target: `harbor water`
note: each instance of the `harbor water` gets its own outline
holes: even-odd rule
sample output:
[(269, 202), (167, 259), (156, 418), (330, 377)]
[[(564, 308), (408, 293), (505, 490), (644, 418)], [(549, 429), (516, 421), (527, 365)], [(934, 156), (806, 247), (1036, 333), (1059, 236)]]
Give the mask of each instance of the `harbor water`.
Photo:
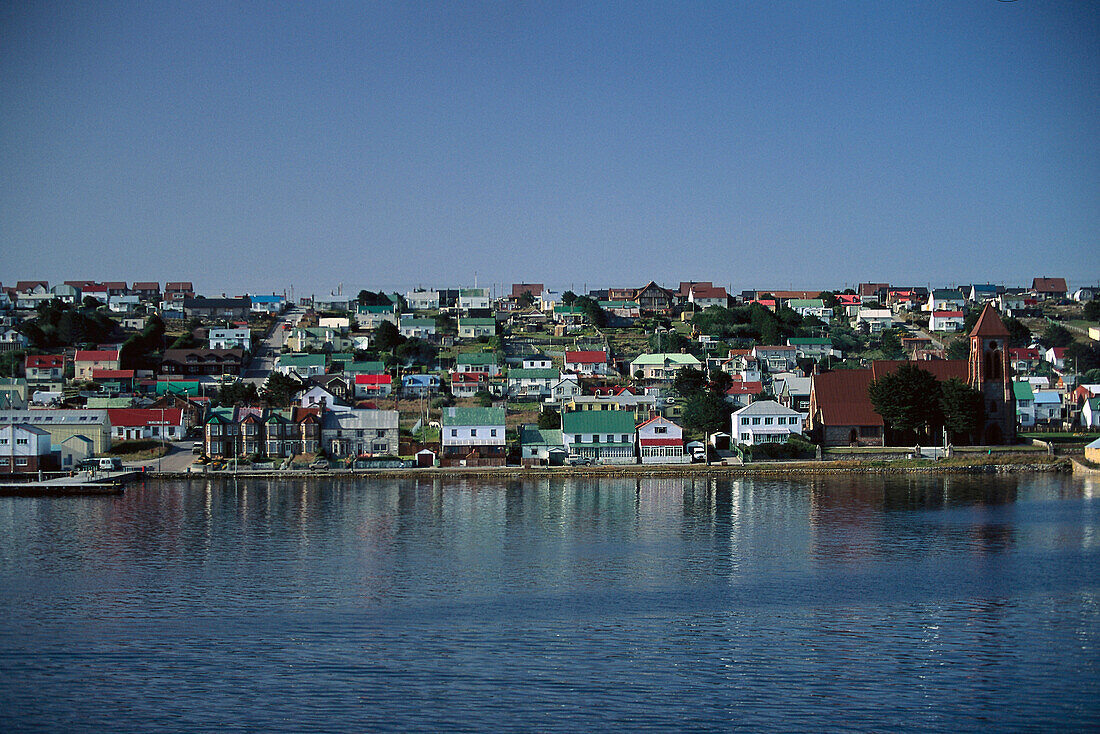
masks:
[(974, 731), (1095, 730), (1100, 726), (1100, 480), (1057, 474), (996, 476), (841, 476), (800, 480), (681, 478), (478, 480), (152, 481), (131, 486), (119, 497), (0, 498), (0, 731), (336, 731), (401, 731), (784, 730)]

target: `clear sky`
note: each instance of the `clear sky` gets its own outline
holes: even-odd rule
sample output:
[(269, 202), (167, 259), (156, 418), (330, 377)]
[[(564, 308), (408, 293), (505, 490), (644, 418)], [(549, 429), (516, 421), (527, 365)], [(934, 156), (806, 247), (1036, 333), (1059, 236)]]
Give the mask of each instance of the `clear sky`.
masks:
[(0, 12), (0, 279), (190, 280), (204, 292), (314, 291), (470, 285), (532, 281), (570, 288), (708, 279), (735, 288), (814, 288), (875, 280), (917, 285), (985, 281), (1029, 284), (1033, 275), (1067, 276), (1072, 286), (1100, 278), (1100, 5), (1095, 2), (968, 2), (396, 3), (3, 3)]

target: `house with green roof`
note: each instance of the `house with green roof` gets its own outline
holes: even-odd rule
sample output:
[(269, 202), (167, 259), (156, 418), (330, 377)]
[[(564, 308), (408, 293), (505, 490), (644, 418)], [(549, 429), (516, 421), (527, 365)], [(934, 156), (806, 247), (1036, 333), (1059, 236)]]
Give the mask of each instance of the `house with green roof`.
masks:
[(469, 352), (459, 354), (456, 358), (456, 366), (454, 372), (459, 374), (468, 373), (478, 373), (493, 376), (501, 373), (498, 355), (494, 352)]
[(830, 355), (839, 357), (843, 356), (840, 351), (833, 348), (831, 339), (824, 337), (789, 337), (787, 341), (787, 345), (795, 348), (797, 358), (807, 358), (816, 359)]
[(630, 376), (637, 377), (641, 372), (641, 379), (654, 380), (673, 380), (676, 371), (685, 367), (701, 369), (701, 362), (691, 354), (683, 353), (655, 353), (639, 355), (630, 365)]
[(386, 373), (385, 364), (381, 361), (356, 361), (344, 363), (343, 372), (348, 375), (365, 374), (377, 375)]
[(508, 390), (510, 395), (522, 398), (536, 398), (541, 399), (550, 396), (552, 387), (560, 377), (558, 370), (541, 368), (515, 368), (508, 371)]
[(1012, 386), (1015, 399), (1017, 423), (1019, 427), (1031, 427), (1035, 425), (1036, 419), (1036, 406), (1034, 393), (1030, 381), (1013, 381)]
[(462, 317), (460, 316), (458, 320), (458, 336), (461, 338), (477, 338), (483, 336), (493, 337), (496, 333), (497, 324), (495, 319), (491, 317)]
[(505, 466), (507, 456), (505, 435), (506, 411), (502, 408), (445, 407), (441, 411), (441, 442), (442, 454), (440, 461), (442, 466)]
[(280, 355), (276, 361), (274, 370), (288, 376), (295, 376), (300, 379), (322, 375), (326, 373), (326, 358), (324, 354), (300, 354), (292, 353)]
[(609, 464), (636, 464), (635, 447), (635, 415), (628, 411), (608, 410), (604, 411), (586, 411), (566, 413), (562, 417), (562, 431), (563, 443), (568, 454), (589, 459), (596, 463)]
[(563, 466), (566, 453), (561, 429), (541, 429), (534, 425), (520, 425), (519, 437), (521, 450), (521, 463), (525, 466)]
[(834, 314), (833, 309), (825, 306), (822, 299), (789, 299), (786, 303), (787, 306), (804, 317), (809, 316), (813, 316), (828, 324), (831, 320)]
[(437, 332), (437, 328), (435, 320), (430, 318), (415, 318), (408, 315), (402, 315), (399, 324), (399, 331), (401, 335), (407, 338), (416, 338), (428, 340), (434, 339)]

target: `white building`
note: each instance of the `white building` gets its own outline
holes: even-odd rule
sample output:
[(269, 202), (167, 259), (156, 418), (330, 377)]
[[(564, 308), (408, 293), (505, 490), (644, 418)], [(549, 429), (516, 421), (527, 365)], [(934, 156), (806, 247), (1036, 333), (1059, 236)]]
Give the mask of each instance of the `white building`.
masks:
[(932, 312), (929, 321), (929, 330), (933, 332), (957, 332), (963, 330), (964, 320), (964, 315), (962, 311), (942, 311), (938, 310)]
[(249, 328), (211, 328), (208, 332), (209, 348), (214, 349), (229, 349), (240, 348), (251, 352), (251, 336)]
[(406, 303), (409, 308), (415, 310), (434, 310), (440, 308), (440, 295), (438, 290), (415, 290), (405, 293), (405, 299)]
[(49, 462), (52, 446), (50, 432), (28, 424), (7, 424), (0, 425), (0, 474), (31, 472), (49, 468)]
[(786, 443), (791, 435), (802, 435), (803, 415), (772, 400), (756, 401), (733, 413), (731, 417), (732, 427), (731, 434), (737, 444), (757, 445), (763, 443)]
[(463, 310), (478, 309), (490, 309), (491, 295), (489, 288), (469, 288), (459, 290), (458, 307)]
[(875, 334), (892, 327), (893, 319), (892, 312), (888, 309), (870, 309), (861, 307), (857, 312), (855, 320), (856, 327), (858, 328), (860, 324), (866, 323), (870, 333)]
[(690, 463), (690, 456), (684, 452), (682, 428), (675, 423), (661, 416), (651, 418), (637, 426), (638, 446), (642, 464), (669, 464)]

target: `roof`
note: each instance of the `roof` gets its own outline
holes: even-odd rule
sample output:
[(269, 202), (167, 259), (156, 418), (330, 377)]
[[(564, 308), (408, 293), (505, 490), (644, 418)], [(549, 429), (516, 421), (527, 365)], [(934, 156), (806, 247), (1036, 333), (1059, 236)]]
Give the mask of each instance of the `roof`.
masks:
[(0, 423), (31, 423), (37, 425), (87, 425), (102, 424), (108, 421), (108, 411), (104, 409), (36, 409), (32, 410), (0, 410)]
[(605, 410), (586, 410), (567, 413), (562, 416), (563, 433), (570, 434), (633, 434), (636, 429), (633, 411)]
[(1014, 381), (1012, 384), (1014, 396), (1017, 401), (1026, 400), (1034, 400), (1035, 398), (1032, 388), (1029, 382)]
[(283, 367), (300, 367), (315, 366), (323, 368), (326, 364), (326, 358), (324, 354), (301, 354), (293, 353), (279, 356), (277, 362), (278, 366)]
[(436, 323), (434, 319), (424, 318), (402, 318), (399, 325), (403, 328), (409, 327), (418, 328), (436, 328)]
[(789, 346), (813, 346), (811, 345), (831, 346), (831, 341), (829, 338), (807, 337), (792, 337), (787, 340)]
[(813, 375), (812, 392), (815, 406), (824, 425), (841, 426), (857, 425), (862, 426), (883, 426), (883, 420), (874, 410), (868, 394), (868, 388), (873, 378), (872, 369), (856, 369), (852, 370), (841, 370)]
[(105, 379), (133, 379), (135, 375), (135, 370), (129, 370), (92, 369), (92, 380)]
[(726, 392), (727, 395), (755, 395), (763, 393), (763, 383), (760, 381), (734, 381)]
[(1044, 278), (1034, 278), (1032, 288), (1032, 290), (1038, 293), (1060, 293), (1068, 290), (1065, 278)]
[(357, 374), (355, 377), (355, 385), (388, 385), (392, 384), (392, 376), (388, 374)]
[(481, 365), (493, 365), (497, 364), (497, 356), (495, 352), (472, 352), (459, 354), (456, 359), (456, 364)]
[(458, 321), (459, 327), (464, 326), (494, 326), (496, 323), (495, 319), (491, 317), (459, 317)]
[(567, 351), (565, 353), (565, 362), (571, 363), (592, 364), (602, 364), (607, 362), (608, 356), (605, 351), (597, 351), (593, 350), (585, 351)]
[(757, 415), (774, 415), (801, 416), (802, 414), (797, 411), (782, 405), (776, 401), (772, 400), (763, 400), (751, 403), (747, 406), (738, 410), (733, 413), (734, 416)]
[(680, 426), (674, 422), (660, 415), (656, 415), (648, 419), (637, 425), (638, 429), (653, 423), (661, 423), (674, 426), (680, 429)]
[(790, 299), (787, 303), (788, 307), (793, 309), (802, 308), (824, 308), (824, 302), (820, 299)]
[(983, 309), (969, 336), (994, 337), (1006, 337), (1010, 336), (1009, 332), (997, 311), (992, 304), (986, 304)]
[(347, 373), (365, 373), (378, 374), (385, 371), (385, 364), (381, 361), (358, 361), (356, 362), (344, 362), (343, 372)]
[(2, 427), (12, 426), (14, 429), (37, 435), (49, 435), (49, 432), (28, 423), (19, 423), (13, 424), (5, 422)]
[(343, 429), (397, 429), (399, 421), (398, 411), (392, 410), (349, 409), (335, 413), (327, 410), (323, 420), (323, 426), (324, 430)]
[(113, 427), (126, 426), (173, 425), (182, 425), (182, 409), (178, 408), (152, 409), (144, 408), (108, 408), (106, 411)]
[(933, 298), (937, 300), (964, 300), (964, 298), (960, 291), (956, 289), (934, 289), (932, 295)]
[(193, 290), (192, 282), (167, 282), (165, 286), (165, 290), (172, 291), (189, 291)]
[(64, 363), (64, 355), (28, 355), (26, 358), (26, 367), (31, 368), (44, 368), (61, 367)]
[(76, 350), (74, 361), (110, 361), (119, 359), (119, 351), (115, 350)]
[(655, 353), (653, 354), (640, 354), (631, 364), (636, 366), (653, 365), (663, 365), (666, 361), (674, 365), (686, 365), (693, 366), (701, 364), (693, 355), (685, 353)]
[(442, 410), (441, 426), (466, 426), (505, 425), (505, 408), (455, 407), (447, 407)]
[(558, 429), (540, 429), (532, 425), (522, 425), (520, 432), (520, 443), (525, 446), (545, 445), (546, 446), (563, 446), (562, 430)]
[(510, 370), (508, 374), (509, 379), (552, 380), (557, 380), (559, 377), (559, 372), (555, 369), (527, 368), (516, 368)]
[(942, 381), (953, 378), (966, 382), (969, 377), (969, 369), (967, 360), (924, 360), (920, 361), (902, 360), (874, 360), (871, 366), (872, 378), (877, 379), (893, 373), (903, 364), (913, 365), (932, 374), (937, 380)]
[(935, 310), (931, 313), (933, 318), (963, 318), (964, 316), (963, 312), (959, 310)]

